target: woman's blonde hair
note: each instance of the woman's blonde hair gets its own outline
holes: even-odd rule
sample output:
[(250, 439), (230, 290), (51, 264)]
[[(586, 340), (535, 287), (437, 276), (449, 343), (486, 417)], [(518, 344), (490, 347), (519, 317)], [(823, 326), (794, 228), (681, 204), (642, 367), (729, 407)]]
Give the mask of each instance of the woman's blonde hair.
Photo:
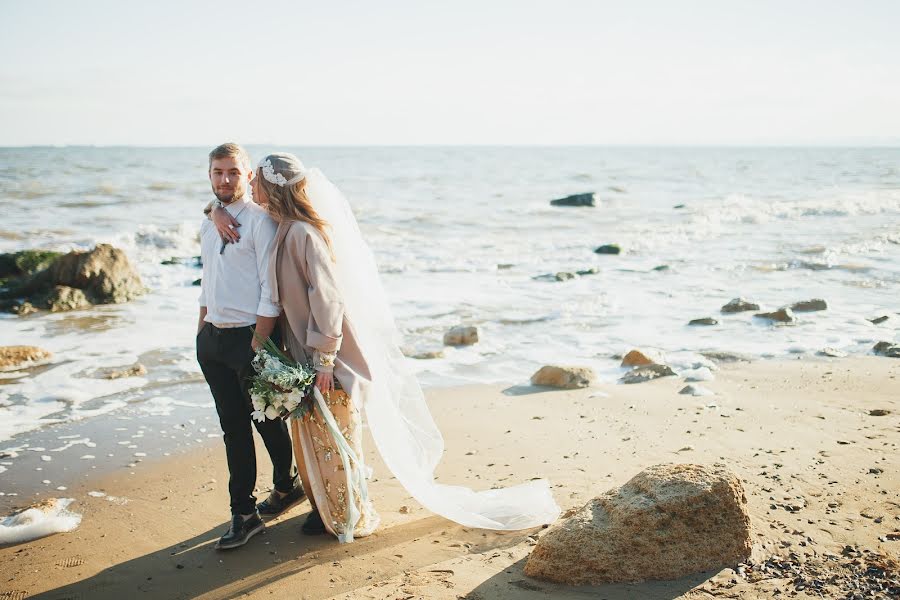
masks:
[(257, 169), (256, 175), (258, 183), (262, 188), (268, 197), (268, 212), (276, 222), (293, 221), (303, 221), (315, 227), (325, 241), (334, 260), (333, 250), (330, 237), (327, 231), (330, 227), (327, 221), (321, 218), (312, 206), (306, 191), (307, 178), (289, 186), (281, 186), (272, 183), (263, 177), (262, 169)]

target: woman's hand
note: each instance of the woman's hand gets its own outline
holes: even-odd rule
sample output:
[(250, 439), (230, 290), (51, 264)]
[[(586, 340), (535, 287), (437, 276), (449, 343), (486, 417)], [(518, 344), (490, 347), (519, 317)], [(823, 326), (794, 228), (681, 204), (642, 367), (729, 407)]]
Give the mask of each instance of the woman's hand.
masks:
[(325, 396), (329, 393), (334, 391), (334, 382), (333, 373), (317, 372), (315, 383), (315, 387), (319, 389), (323, 396)]
[(217, 206), (210, 212), (210, 217), (218, 232), (223, 241), (227, 243), (234, 243), (241, 239), (237, 229), (241, 226), (239, 222), (233, 218), (231, 214), (226, 210)]

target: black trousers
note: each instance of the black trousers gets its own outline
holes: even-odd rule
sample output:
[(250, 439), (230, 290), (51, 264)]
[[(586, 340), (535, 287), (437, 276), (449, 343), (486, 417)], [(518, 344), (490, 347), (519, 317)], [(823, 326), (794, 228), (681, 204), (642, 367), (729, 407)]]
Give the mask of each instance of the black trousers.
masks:
[(257, 476), (255, 447), (250, 423), (253, 422), (265, 445), (273, 465), (273, 483), (276, 490), (289, 492), (297, 482), (297, 475), (293, 465), (292, 446), (287, 424), (280, 419), (258, 422), (251, 419), (252, 406), (248, 392), (251, 378), (255, 373), (251, 365), (253, 354), (250, 345), (253, 335), (250, 327), (220, 329), (206, 322), (197, 336), (197, 359), (212, 393), (223, 432), (230, 478), (229, 487), (232, 514), (250, 514), (256, 511), (256, 499), (253, 494)]

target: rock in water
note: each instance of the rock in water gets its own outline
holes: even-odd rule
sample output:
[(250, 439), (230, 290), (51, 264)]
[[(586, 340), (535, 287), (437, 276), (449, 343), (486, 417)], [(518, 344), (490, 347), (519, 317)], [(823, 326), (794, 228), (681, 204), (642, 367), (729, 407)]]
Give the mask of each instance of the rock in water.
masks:
[(443, 341), (445, 345), (456, 346), (472, 345), (479, 341), (479, 332), (477, 328), (473, 326), (460, 326), (452, 328), (444, 334)]
[(605, 244), (596, 248), (594, 252), (598, 254), (611, 255), (617, 255), (621, 253), (621, 247), (615, 244)]
[(764, 313), (757, 313), (755, 317), (766, 319), (777, 322), (786, 323), (790, 323), (796, 320), (792, 310), (789, 308), (782, 308), (776, 311)]
[(873, 348), (873, 352), (876, 354), (889, 357), (900, 358), (900, 345), (885, 341), (879, 341)]
[(651, 364), (638, 367), (627, 373), (620, 378), (620, 381), (625, 384), (632, 384), (645, 382), (662, 377), (675, 376), (676, 374), (668, 365)]
[(554, 206), (581, 207), (595, 207), (595, 196), (593, 192), (581, 194), (572, 195), (559, 199), (551, 200), (550, 204)]
[(593, 585), (607, 583), (675, 579), (694, 573), (733, 566), (748, 559), (751, 551), (750, 522), (745, 496), (740, 480), (721, 465), (710, 467), (691, 464), (650, 466), (620, 488), (615, 488), (592, 500), (569, 518), (553, 526), (540, 539), (527, 560), (524, 572), (528, 576), (569, 585)]
[(33, 346), (0, 346), (0, 369), (6, 369), (24, 367), (47, 360), (53, 355), (50, 352), (41, 348)]
[(759, 310), (760, 306), (743, 298), (739, 297), (733, 299), (720, 308), (722, 313), (734, 313), (755, 310)]
[(85, 252), (71, 252), (57, 259), (46, 271), (55, 285), (62, 285), (81, 289), (89, 300), (96, 304), (122, 303), (127, 302), (143, 294), (146, 290), (142, 283), (138, 274), (123, 251), (107, 244), (98, 244), (93, 250)]
[(595, 379), (595, 375), (592, 369), (586, 367), (554, 366), (549, 365), (541, 368), (531, 377), (531, 381), (532, 385), (553, 387), (565, 389), (576, 389), (589, 387)]
[(823, 299), (812, 299), (810, 300), (797, 302), (790, 306), (791, 309), (796, 312), (810, 312), (826, 310), (828, 309), (827, 302)]
[(665, 364), (665, 358), (662, 352), (654, 350), (648, 350), (644, 351), (637, 349), (633, 349), (626, 354), (623, 358), (620, 366), (625, 367), (644, 366), (654, 364)]
[(718, 321), (713, 318), (707, 317), (705, 318), (700, 318), (691, 320), (688, 324), (690, 326), (714, 326), (718, 324)]
[(889, 315), (884, 315), (870, 319), (866, 319), (870, 322), (875, 325), (881, 324), (889, 319)]

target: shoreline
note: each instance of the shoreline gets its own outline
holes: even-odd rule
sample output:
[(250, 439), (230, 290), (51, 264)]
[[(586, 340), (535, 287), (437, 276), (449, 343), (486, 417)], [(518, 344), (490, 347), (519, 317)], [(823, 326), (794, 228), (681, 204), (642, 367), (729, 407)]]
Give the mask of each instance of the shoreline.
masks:
[[(601, 385), (583, 390), (551, 391), (524, 386), (471, 386), (426, 390), (429, 403), (446, 440), (446, 452), (436, 474), (440, 481), (484, 489), (546, 477), (562, 510), (577, 507), (615, 485), (620, 485), (648, 465), (663, 462), (723, 462), (743, 480), (753, 526), (755, 559), (795, 552), (801, 557), (839, 555), (846, 545), (900, 559), (900, 543), (884, 536), (900, 529), (900, 458), (900, 360), (877, 357), (765, 362), (723, 364), (714, 382), (706, 382), (718, 395), (695, 397), (677, 394), (684, 381), (673, 377), (636, 385)], [(65, 492), (84, 519), (76, 531), (0, 548), (0, 578), (5, 588), (39, 598), (117, 598), (140, 592), (147, 598), (303, 597), (310, 598), (579, 598), (590, 592), (610, 598), (728, 597), (769, 596), (784, 580), (744, 581), (730, 569), (675, 581), (573, 589), (526, 578), (521, 571), (537, 530), (501, 534), (463, 528), (423, 510), (387, 472), (367, 436), (366, 455), (375, 472), (370, 489), (384, 523), (373, 536), (345, 546), (325, 537), (306, 538), (298, 533), (310, 505), (305, 503), (270, 523), (265, 533), (232, 553), (215, 552), (211, 546), (225, 528), (228, 515), (227, 474), (220, 442), (201, 443), (176, 456), (142, 462), (135, 477), (123, 469), (80, 479)], [(271, 471), (264, 451), (259, 451), (258, 498), (265, 496)], [(86, 495), (93, 489), (127, 500), (123, 505)]]

